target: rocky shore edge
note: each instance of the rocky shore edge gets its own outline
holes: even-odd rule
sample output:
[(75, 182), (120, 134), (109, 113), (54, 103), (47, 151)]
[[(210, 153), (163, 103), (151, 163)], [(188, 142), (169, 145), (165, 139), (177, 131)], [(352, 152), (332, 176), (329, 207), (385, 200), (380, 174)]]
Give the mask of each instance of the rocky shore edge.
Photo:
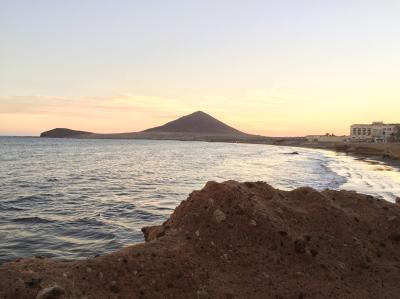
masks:
[(332, 143), (326, 142), (310, 142), (287, 140), (277, 140), (272, 143), (272, 145), (285, 146), (301, 147), (305, 148), (324, 149), (352, 155), (358, 157), (377, 159), (385, 161), (388, 165), (399, 166), (400, 160), (400, 143), (354, 143), (336, 142)]
[(193, 192), (175, 210), (167, 221), (159, 226), (142, 228), (147, 242), (124, 248), (114, 253), (85, 260), (67, 262), (38, 258), (17, 260), (0, 266), (0, 298), (241, 298), (400, 298), (400, 205), (355, 192), (327, 190), (320, 192), (310, 188), (299, 188), (292, 191), (280, 191), (263, 182), (251, 182), (243, 183), (228, 181), (222, 183), (208, 182), (202, 190)]

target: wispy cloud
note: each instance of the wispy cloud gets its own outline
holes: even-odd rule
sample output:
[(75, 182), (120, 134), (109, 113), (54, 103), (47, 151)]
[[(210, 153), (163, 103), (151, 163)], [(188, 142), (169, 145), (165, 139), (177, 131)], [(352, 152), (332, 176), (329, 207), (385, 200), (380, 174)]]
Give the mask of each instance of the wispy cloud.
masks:
[(209, 95), (197, 96), (193, 98), (174, 98), (154, 96), (129, 94), (120, 94), (111, 96), (75, 97), (46, 96), (40, 95), (12, 96), (0, 96), (0, 113), (35, 114), (58, 113), (71, 113), (88, 114), (109, 111), (115, 111), (113, 112), (132, 110), (145, 112), (148, 111), (160, 117), (167, 117), (167, 114), (173, 116), (182, 111), (186, 111), (192, 109), (197, 110), (203, 107), (207, 107), (211, 109), (216, 109), (230, 107), (237, 107), (250, 105), (255, 106), (272, 106), (283, 105), (289, 102), (300, 100), (303, 101), (307, 99), (304, 96), (297, 94), (275, 89), (259, 89), (247, 91), (240, 95)]
[(0, 97), (0, 113), (5, 114), (53, 114), (88, 115), (96, 115), (100, 113), (125, 113), (129, 111), (143, 112), (149, 112), (153, 113), (164, 109), (168, 107), (172, 107), (179, 102), (174, 99), (147, 96), (131, 95), (121, 95), (105, 97), (85, 97), (79, 98), (48, 96), (39, 96), (18, 96)]
[(299, 101), (304, 101), (308, 102), (309, 100), (307, 97), (299, 93), (290, 92), (280, 89), (273, 88), (269, 89), (255, 89), (246, 91), (241, 94), (229, 95), (208, 95), (199, 98), (212, 107), (217, 108), (225, 108), (228, 106), (232, 108), (237, 108), (251, 106), (253, 107), (264, 108), (274, 107), (296, 102)]

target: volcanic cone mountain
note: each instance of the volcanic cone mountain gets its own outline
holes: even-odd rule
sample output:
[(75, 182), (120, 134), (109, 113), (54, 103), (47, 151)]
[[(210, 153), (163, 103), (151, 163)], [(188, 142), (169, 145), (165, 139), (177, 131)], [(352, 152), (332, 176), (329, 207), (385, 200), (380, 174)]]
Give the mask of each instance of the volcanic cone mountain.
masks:
[(215, 118), (206, 113), (201, 111), (197, 111), (189, 115), (184, 116), (160, 126), (148, 129), (142, 132), (173, 133), (180, 133), (184, 132), (189, 133), (210, 134), (223, 135), (248, 135), (240, 131), (229, 126)]
[(119, 133), (109, 134), (101, 134), (65, 129), (55, 129), (45, 132), (39, 136), (43, 137), (74, 138), (96, 138), (119, 139), (154, 139), (177, 140), (191, 140), (214, 141), (244, 141), (267, 140), (267, 137), (249, 134), (240, 131), (222, 122), (206, 113), (201, 111), (198, 111), (191, 114), (184, 116), (160, 126), (155, 127), (138, 132)]

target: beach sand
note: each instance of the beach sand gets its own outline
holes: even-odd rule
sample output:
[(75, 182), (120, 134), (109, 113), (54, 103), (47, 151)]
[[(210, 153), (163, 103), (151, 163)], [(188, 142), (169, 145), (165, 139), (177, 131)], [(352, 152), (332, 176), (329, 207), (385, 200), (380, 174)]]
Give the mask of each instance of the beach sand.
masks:
[(351, 154), (352, 155), (359, 156), (382, 159), (387, 159), (388, 164), (396, 164), (396, 162), (390, 160), (400, 160), (400, 143), (346, 143), (342, 142), (338, 143), (320, 142), (307, 142), (302, 140), (290, 139), (277, 139), (272, 142), (272, 145), (283, 146), (303, 147), (308, 148), (324, 149)]

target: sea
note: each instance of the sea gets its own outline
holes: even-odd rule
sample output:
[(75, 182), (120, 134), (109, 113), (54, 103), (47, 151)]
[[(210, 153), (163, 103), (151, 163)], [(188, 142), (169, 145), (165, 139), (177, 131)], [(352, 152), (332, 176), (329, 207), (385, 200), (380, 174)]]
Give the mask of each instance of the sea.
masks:
[(400, 196), (400, 172), (398, 167), (389, 165), (377, 159), (365, 159), (323, 150), (266, 145), (178, 141), (54, 139), (22, 137), (0, 137), (0, 263), (26, 257), (52, 257), (64, 260), (86, 258), (111, 252), (124, 246), (144, 241), (141, 227), (162, 224), (176, 207), (194, 190), (201, 189), (207, 181), (264, 181), (281, 190), (289, 190), (302, 186), (309, 186), (318, 190), (331, 189), (344, 189), (372, 195), (393, 202)]

